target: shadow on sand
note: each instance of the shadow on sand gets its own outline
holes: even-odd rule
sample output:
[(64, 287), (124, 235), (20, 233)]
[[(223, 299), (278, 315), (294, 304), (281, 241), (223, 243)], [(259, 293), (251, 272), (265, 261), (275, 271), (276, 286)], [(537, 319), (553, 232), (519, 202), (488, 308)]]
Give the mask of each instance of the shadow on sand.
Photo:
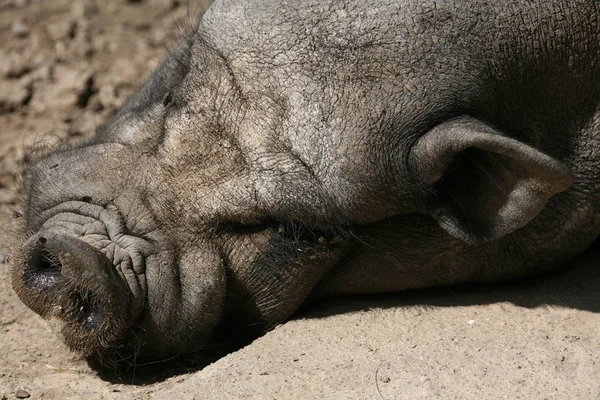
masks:
[[(329, 300), (314, 305), (295, 316), (307, 319), (322, 318), (338, 314), (364, 310), (419, 306), (424, 307), (449, 307), (479, 305), (508, 302), (520, 307), (531, 308), (542, 306), (557, 306), (599, 313), (600, 309), (600, 253), (596, 247), (568, 263), (564, 268), (533, 277), (505, 283), (481, 285), (474, 285), (410, 291), (383, 295), (368, 295), (345, 297)], [(212, 346), (210, 353), (205, 355), (186, 355), (164, 360), (148, 361), (116, 371), (107, 372), (99, 371), (100, 377), (110, 382), (143, 385), (159, 382), (173, 376), (198, 371), (223, 356), (244, 346), (252, 341), (252, 337), (232, 335), (236, 338), (228, 338)]]
[(588, 251), (561, 268), (536, 276), (503, 283), (467, 285), (410, 291), (381, 295), (371, 295), (347, 297), (328, 300), (302, 314), (302, 318), (318, 318), (336, 314), (362, 310), (416, 306), (449, 307), (479, 305), (508, 302), (521, 307), (530, 308), (541, 306), (557, 306), (593, 312), (600, 312), (600, 252)]

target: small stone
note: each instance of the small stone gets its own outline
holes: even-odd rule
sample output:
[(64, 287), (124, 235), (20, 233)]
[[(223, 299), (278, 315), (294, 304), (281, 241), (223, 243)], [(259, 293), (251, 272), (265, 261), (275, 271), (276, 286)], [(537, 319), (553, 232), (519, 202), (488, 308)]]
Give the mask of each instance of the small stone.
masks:
[(24, 38), (28, 36), (30, 32), (30, 30), (28, 26), (22, 21), (16, 21), (11, 25), (11, 30), (14, 36), (20, 38)]
[(23, 389), (18, 389), (15, 394), (16, 397), (20, 399), (25, 399), (30, 397), (31, 396), (29, 392)]

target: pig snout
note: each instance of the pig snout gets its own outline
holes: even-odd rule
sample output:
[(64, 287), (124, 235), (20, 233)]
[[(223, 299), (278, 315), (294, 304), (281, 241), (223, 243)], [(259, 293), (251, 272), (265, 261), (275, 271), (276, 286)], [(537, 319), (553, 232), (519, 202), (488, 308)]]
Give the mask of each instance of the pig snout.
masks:
[[(25, 266), (23, 275), (25, 286), (38, 293), (42, 293), (64, 310), (71, 304), (59, 304), (64, 301), (80, 306), (77, 313), (81, 323), (87, 328), (96, 329), (101, 325), (103, 318), (128, 300), (127, 289), (121, 286), (110, 262), (102, 253), (81, 240), (62, 235), (41, 233), (31, 238), (26, 244), (24, 250), (29, 256)], [(61, 293), (68, 281), (73, 287), (72, 293)]]
[(130, 324), (129, 308), (130, 298), (129, 289), (115, 271), (114, 267), (104, 254), (92, 246), (76, 238), (61, 234), (43, 231), (34, 235), (26, 241), (21, 250), (21, 261), (13, 278), (13, 283), (24, 300), (28, 306), (45, 318), (57, 322), (63, 337), (71, 336), (68, 342), (81, 351), (109, 346), (114, 339), (122, 338)]

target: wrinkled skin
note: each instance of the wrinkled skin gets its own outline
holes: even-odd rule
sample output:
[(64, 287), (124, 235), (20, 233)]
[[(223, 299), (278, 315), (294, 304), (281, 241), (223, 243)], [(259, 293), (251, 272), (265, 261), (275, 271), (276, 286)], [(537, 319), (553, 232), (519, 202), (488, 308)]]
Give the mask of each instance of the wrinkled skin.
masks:
[(16, 249), (12, 283), (23, 302), (49, 320), (71, 348), (106, 364), (132, 353), (159, 356), (200, 351), (223, 324), (230, 323), (262, 333), (311, 300), (339, 294), (386, 292), (466, 282), (489, 282), (527, 275), (551, 268), (583, 251), (599, 235), (600, 85), (600, 3), (594, 0), (552, 1), (431, 0), (325, 1), (224, 0), (212, 4), (196, 31), (115, 114), (89, 143), (46, 155), (26, 170), (23, 241)]

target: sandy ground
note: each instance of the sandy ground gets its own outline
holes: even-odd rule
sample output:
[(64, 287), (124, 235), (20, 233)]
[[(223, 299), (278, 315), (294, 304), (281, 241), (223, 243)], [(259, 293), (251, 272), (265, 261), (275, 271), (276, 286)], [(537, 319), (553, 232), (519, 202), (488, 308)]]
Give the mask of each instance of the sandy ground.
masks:
[(559, 272), (518, 283), (333, 300), (313, 308), (243, 348), (204, 368), (183, 361), (163, 363), (131, 370), (120, 376), (101, 376), (63, 346), (40, 318), (23, 306), (12, 292), (8, 280), (9, 260), (5, 260), (7, 238), (11, 233), (11, 221), (18, 213), (14, 177), (28, 146), (65, 139), (79, 140), (92, 134), (97, 125), (143, 81), (166, 53), (190, 19), (202, 9), (203, 1), (151, 0), (132, 1), (0, 0), (0, 227), (0, 364), (0, 400), (17, 398), (72, 399), (214, 399), (229, 398), (284, 399), (427, 399), (431, 398), (584, 399), (600, 399), (600, 365), (595, 357), (600, 349), (600, 256), (590, 252)]

